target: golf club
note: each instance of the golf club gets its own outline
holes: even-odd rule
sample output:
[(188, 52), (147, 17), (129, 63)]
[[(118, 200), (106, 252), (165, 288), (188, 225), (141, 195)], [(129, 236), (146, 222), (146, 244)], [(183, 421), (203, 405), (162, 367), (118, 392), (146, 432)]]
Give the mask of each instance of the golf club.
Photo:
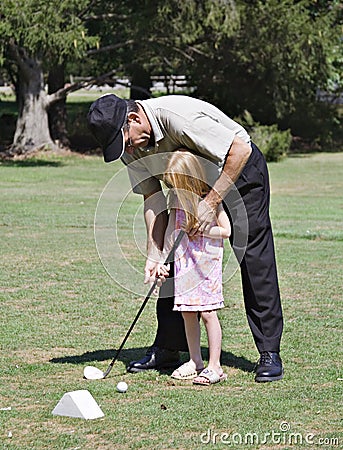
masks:
[[(156, 278), (144, 300), (137, 314), (124, 338), (114, 357), (105, 372), (103, 372), (99, 369), (95, 367), (91, 366), (86, 366), (84, 369), (84, 378), (93, 380), (98, 379), (103, 379), (107, 377), (111, 371), (113, 366), (126, 342), (135, 325), (139, 318), (147, 303), (149, 299), (156, 287), (159, 278)], [(171, 250), (166, 259), (164, 264), (166, 265), (173, 261), (174, 257), (174, 253), (181, 241), (186, 231), (181, 230), (176, 239)]]

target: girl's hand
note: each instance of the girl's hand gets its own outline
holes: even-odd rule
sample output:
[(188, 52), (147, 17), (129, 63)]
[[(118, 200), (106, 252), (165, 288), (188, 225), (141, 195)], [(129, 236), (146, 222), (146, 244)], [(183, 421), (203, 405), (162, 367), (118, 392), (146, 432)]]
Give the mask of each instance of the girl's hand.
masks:
[(164, 281), (165, 283), (166, 277), (170, 276), (169, 275), (170, 265), (166, 266), (164, 264), (154, 261), (153, 261), (148, 258), (146, 262), (144, 273), (144, 284), (148, 284), (152, 285), (157, 277), (158, 279), (157, 286), (161, 286)]
[(166, 265), (163, 263), (159, 263), (157, 264), (156, 273), (156, 278), (158, 278), (157, 285), (159, 287), (165, 282), (167, 277), (169, 276), (170, 264)]
[[(159, 293), (159, 289), (166, 280), (167, 277), (169, 276), (170, 264), (166, 265), (159, 263), (157, 267), (156, 274), (157, 282), (155, 290), (154, 289), (153, 294), (157, 296)], [(152, 286), (153, 282), (152, 283), (151, 281), (150, 286)]]

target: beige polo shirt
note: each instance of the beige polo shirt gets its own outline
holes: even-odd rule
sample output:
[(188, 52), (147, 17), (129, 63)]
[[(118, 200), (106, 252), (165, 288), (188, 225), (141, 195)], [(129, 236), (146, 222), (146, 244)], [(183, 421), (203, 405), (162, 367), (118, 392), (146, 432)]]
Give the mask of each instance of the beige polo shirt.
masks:
[(185, 147), (204, 158), (204, 166), (208, 184), (212, 185), (220, 174), (234, 137), (237, 136), (250, 144), (250, 137), (243, 127), (231, 119), (214, 106), (201, 100), (190, 97), (178, 95), (171, 95), (138, 102), (144, 110), (149, 120), (154, 134), (155, 146), (142, 149), (136, 149), (132, 156), (125, 152), (121, 159), (127, 166), (133, 192), (141, 194), (149, 194), (160, 189), (160, 181), (165, 171), (170, 153), (181, 147)]

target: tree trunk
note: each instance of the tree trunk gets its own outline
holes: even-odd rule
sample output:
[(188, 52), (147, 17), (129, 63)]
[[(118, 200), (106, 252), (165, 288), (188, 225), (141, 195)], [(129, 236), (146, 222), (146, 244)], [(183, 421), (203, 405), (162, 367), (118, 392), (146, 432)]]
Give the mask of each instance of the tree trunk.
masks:
[[(67, 119), (66, 102), (66, 97), (51, 104), (48, 113), (50, 131), (52, 139), (62, 147), (69, 147), (70, 145), (66, 124)], [(64, 65), (57, 65), (50, 69), (48, 77), (48, 94), (52, 94), (64, 87), (65, 81)]]
[(150, 89), (152, 86), (150, 75), (150, 73), (144, 69), (141, 65), (136, 63), (132, 63), (129, 67), (129, 71), (131, 76), (130, 99), (137, 100), (142, 100), (150, 98), (151, 94)]
[(18, 52), (18, 66), (19, 70), (18, 83), (18, 105), (19, 111), (13, 143), (11, 149), (11, 153), (18, 154), (27, 153), (39, 148), (54, 148), (54, 144), (51, 138), (49, 130), (47, 109), (48, 107), (47, 95), (44, 89), (44, 82), (42, 66), (38, 60), (30, 58), (23, 54)]

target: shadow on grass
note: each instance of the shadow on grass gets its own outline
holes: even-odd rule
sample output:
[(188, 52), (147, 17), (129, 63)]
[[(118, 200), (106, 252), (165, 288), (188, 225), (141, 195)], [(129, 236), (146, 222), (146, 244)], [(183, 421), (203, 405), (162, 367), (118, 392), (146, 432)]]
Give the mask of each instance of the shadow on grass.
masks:
[[(104, 350), (97, 350), (90, 352), (86, 352), (80, 355), (75, 355), (53, 358), (49, 360), (50, 363), (65, 364), (83, 364), (97, 361), (99, 362), (112, 360), (116, 352), (116, 349), (108, 349)], [(221, 360), (223, 365), (241, 370), (245, 372), (252, 372), (255, 366), (255, 362), (251, 362), (251, 361), (242, 356), (237, 356), (230, 352), (222, 351), (222, 355)], [(132, 361), (139, 360), (145, 356), (147, 348), (123, 349), (117, 359), (127, 365)], [(208, 358), (208, 349), (203, 347), (202, 350), (204, 357)]]
[(18, 160), (14, 161), (10, 160), (0, 160), (0, 165), (10, 167), (44, 167), (42, 166), (51, 167), (60, 167), (64, 165), (63, 161), (52, 161), (41, 159), (37, 159), (31, 158), (33, 159), (22, 160)]

